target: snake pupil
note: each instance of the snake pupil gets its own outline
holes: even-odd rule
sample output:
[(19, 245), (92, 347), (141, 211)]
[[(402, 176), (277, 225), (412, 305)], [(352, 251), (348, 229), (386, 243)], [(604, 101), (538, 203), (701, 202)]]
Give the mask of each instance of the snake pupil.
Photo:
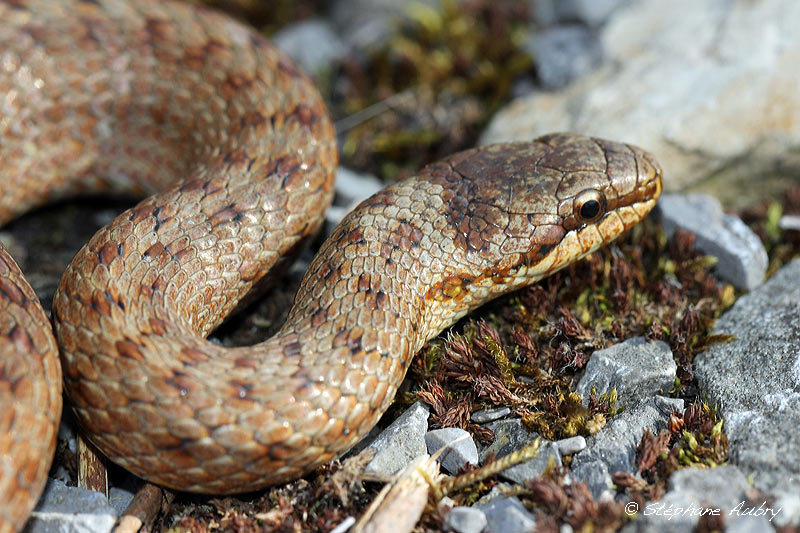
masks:
[(592, 199), (584, 203), (580, 208), (580, 215), (582, 219), (589, 220), (594, 219), (600, 212), (600, 203), (596, 200)]

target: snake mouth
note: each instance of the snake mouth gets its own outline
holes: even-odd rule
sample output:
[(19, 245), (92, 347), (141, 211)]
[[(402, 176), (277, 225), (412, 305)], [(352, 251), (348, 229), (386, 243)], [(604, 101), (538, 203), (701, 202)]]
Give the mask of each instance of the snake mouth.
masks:
[(566, 233), (560, 242), (537, 264), (530, 267), (526, 275), (544, 277), (557, 271), (569, 264), (582, 258), (614, 240), (646, 217), (658, 201), (662, 188), (661, 170), (655, 164), (653, 176), (639, 188), (634, 198), (624, 199), (622, 204), (611, 210), (595, 222), (578, 227)]

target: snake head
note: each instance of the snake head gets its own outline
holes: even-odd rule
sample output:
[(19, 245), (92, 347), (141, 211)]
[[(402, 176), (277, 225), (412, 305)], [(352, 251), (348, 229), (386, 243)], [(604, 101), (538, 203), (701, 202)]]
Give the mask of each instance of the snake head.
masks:
[[(492, 145), (457, 154), (446, 160), (459, 182), (449, 184), (457, 189), (449, 205), (448, 220), (458, 229), (455, 239), (467, 253), (467, 263), (480, 264), (480, 269), (491, 269), (496, 280), (499, 276), (510, 278), (514, 287), (531, 283), (571, 263), (612, 240), (644, 218), (655, 204), (662, 190), (662, 171), (652, 155), (635, 146), (573, 134), (551, 134), (532, 141)], [(469, 256), (483, 259), (470, 261)]]

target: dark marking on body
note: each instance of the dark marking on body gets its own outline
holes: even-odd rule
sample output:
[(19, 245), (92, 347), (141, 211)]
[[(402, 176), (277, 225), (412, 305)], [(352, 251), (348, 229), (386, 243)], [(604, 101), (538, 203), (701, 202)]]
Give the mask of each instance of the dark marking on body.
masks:
[(125, 357), (139, 361), (143, 361), (144, 358), (140, 350), (140, 346), (127, 336), (122, 340), (115, 342), (115, 348), (119, 356)]

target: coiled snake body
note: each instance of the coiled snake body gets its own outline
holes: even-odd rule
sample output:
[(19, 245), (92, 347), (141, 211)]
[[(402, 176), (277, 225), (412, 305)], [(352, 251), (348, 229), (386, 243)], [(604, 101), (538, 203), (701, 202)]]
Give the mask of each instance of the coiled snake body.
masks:
[[(315, 88), (282, 55), (244, 26), (209, 10), (171, 2), (107, 0), (0, 0), (0, 224), (44, 202), (92, 189), (152, 195), (99, 231), (69, 265), (54, 299), (53, 314), (67, 397), (85, 433), (107, 457), (150, 481), (177, 489), (213, 493), (243, 492), (296, 477), (348, 449), (373, 426), (391, 401), (414, 353), (442, 329), (487, 300), (541, 278), (614, 238), (649, 212), (661, 190), (661, 172), (650, 155), (632, 146), (574, 135), (553, 134), (530, 142), (489, 146), (456, 154), (369, 198), (341, 222), (313, 260), (285, 325), (273, 338), (252, 347), (224, 348), (204, 339), (281, 257), (318, 229), (331, 194), (337, 157), (333, 127)], [(59, 365), (47, 318), (12, 259), (0, 252), (0, 398), (2, 402), (0, 488), (2, 529), (19, 528), (39, 494), (50, 460), (60, 409)]]

